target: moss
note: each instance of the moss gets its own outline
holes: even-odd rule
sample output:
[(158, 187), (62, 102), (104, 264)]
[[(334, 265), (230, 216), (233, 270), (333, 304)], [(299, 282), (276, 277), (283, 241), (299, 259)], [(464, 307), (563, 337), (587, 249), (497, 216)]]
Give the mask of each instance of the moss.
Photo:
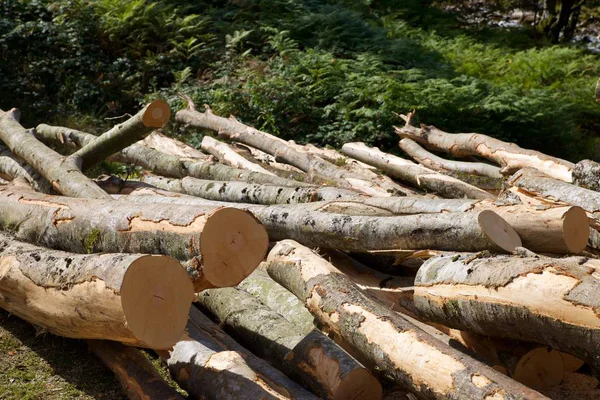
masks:
[(86, 237), (83, 242), (84, 248), (87, 254), (90, 254), (94, 252), (95, 245), (96, 245), (100, 238), (100, 231), (96, 228), (94, 228)]
[(446, 313), (446, 315), (451, 316), (460, 316), (461, 314), (460, 308), (458, 300), (447, 300), (444, 305)]

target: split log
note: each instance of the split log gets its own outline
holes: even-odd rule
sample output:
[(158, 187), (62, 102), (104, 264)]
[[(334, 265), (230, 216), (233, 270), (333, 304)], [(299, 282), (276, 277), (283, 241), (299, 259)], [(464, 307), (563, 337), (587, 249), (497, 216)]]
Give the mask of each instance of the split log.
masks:
[(123, 123), (116, 125), (93, 141), (72, 154), (67, 160), (79, 166), (81, 170), (86, 170), (102, 161), (107, 157), (115, 153), (144, 138), (157, 128), (163, 127), (168, 121), (171, 115), (171, 111), (167, 103), (162, 100), (155, 100), (146, 106), (135, 115)]
[(273, 155), (282, 160), (306, 172), (310, 175), (315, 175), (332, 183), (336, 186), (346, 189), (356, 190), (366, 194), (378, 196), (390, 196), (391, 194), (377, 185), (376, 183), (358, 178), (353, 174), (313, 154), (298, 151), (294, 145), (272, 135), (242, 124), (232, 117), (228, 119), (216, 115), (209, 109), (202, 113), (197, 111), (189, 98), (187, 108), (177, 112), (176, 117), (177, 121), (186, 125), (214, 131), (230, 140), (240, 142), (259, 149)]
[(177, 261), (165, 256), (157, 256), (116, 254), (84, 255), (55, 251), (17, 241), (4, 234), (0, 234), (0, 307), (31, 323), (58, 335), (73, 338), (104, 339), (117, 341), (137, 346), (161, 349), (169, 348), (178, 340), (183, 331), (192, 299), (193, 288), (185, 271)]
[(423, 397), (438, 399), (541, 399), (545, 397), (433, 338), (397, 313), (363, 295), (357, 287), (343, 274), (330, 264), (310, 250), (290, 240), (277, 243), (268, 256), (268, 274), (294, 293), (322, 323), (353, 346), (399, 384)]
[(267, 264), (261, 263), (258, 268), (238, 285), (237, 287), (251, 294), (257, 298), (265, 305), (276, 312), (299, 329), (301, 333), (307, 333), (314, 329), (314, 318), (299, 300), (293, 294), (273, 280), (272, 280), (264, 269)]
[(156, 369), (144, 355), (137, 349), (117, 343), (106, 341), (88, 340), (87, 343), (89, 347), (116, 376), (128, 398), (132, 400), (158, 399), (171, 400), (185, 400), (182, 396), (162, 378)]
[(317, 398), (303, 389), (270, 365), (244, 349), (194, 307), (190, 308), (190, 319), (187, 326), (187, 332), (171, 351), (159, 353), (165, 359), (175, 381), (194, 398), (222, 400), (255, 399), (287, 399), (310, 400)]
[(19, 178), (24, 179), (35, 191), (46, 193), (52, 193), (53, 191), (51, 184), (29, 165), (16, 157), (8, 149), (3, 146), (0, 146), (0, 177), (8, 181), (12, 181)]
[(594, 266), (585, 265), (586, 259), (578, 257), (556, 259), (544, 257), (478, 256), (437, 256), (429, 260), (420, 268), (415, 281), (414, 304), (421, 318), (451, 327), (497, 337), (506, 337), (540, 343), (581, 358), (597, 369), (600, 365), (600, 355), (597, 344), (600, 337), (600, 321), (596, 288), (600, 283)]
[(202, 149), (208, 153), (216, 157), (222, 163), (236, 168), (245, 169), (251, 171), (259, 172), (270, 175), (276, 175), (257, 164), (249, 161), (234, 151), (230, 146), (215, 139), (209, 136), (204, 136), (201, 145)]
[(574, 166), (571, 162), (554, 157), (549, 156), (537, 151), (524, 149), (513, 143), (508, 143), (479, 133), (450, 133), (444, 132), (432, 126), (423, 125), (419, 128), (412, 126), (408, 120), (404, 127), (395, 127), (396, 133), (403, 138), (409, 138), (428, 147), (447, 152), (455, 156), (461, 157), (470, 155), (479, 156), (491, 160), (502, 167), (501, 174), (508, 175), (514, 173), (519, 169), (529, 167), (534, 168), (554, 178), (567, 182), (572, 182), (571, 172)]
[(294, 377), (321, 398), (334, 399), (381, 399), (382, 393), (381, 385), (363, 366), (319, 331), (315, 329), (305, 334), (277, 313), (264, 305), (255, 297), (245, 291), (233, 288), (208, 289), (197, 296), (197, 301), (220, 320), (222, 324), (232, 332), (233, 336), (239, 338), (252, 352), (269, 361), (288, 375)]
[(411, 139), (405, 138), (399, 142), (400, 148), (411, 157), (421, 164), (436, 171), (445, 172), (457, 172), (465, 174), (484, 176), (496, 179), (501, 179), (502, 175), (499, 168), (489, 164), (477, 162), (470, 162), (456, 161), (444, 159), (426, 150), (417, 143)]
[(212, 287), (235, 286), (254, 270), (263, 259), (268, 246), (268, 238), (264, 227), (248, 212), (230, 208), (206, 207), (189, 207), (162, 205), (145, 206), (110, 200), (82, 199), (18, 192), (9, 187), (0, 188), (0, 223), (5, 230), (13, 231), (18, 239), (41, 244), (48, 247), (79, 253), (112, 252), (166, 254), (183, 261), (189, 260), (187, 267), (197, 291)]
[(42, 176), (48, 180), (56, 191), (65, 195), (77, 197), (103, 198), (107, 199), (111, 197), (97, 186), (88, 178), (71, 162), (64, 157), (47, 147), (24, 129), (10, 112), (4, 113), (0, 111), (0, 140), (5, 143), (12, 153), (33, 167)]
[(174, 156), (184, 158), (207, 160), (210, 156), (195, 148), (175, 139), (162, 134), (157, 131), (154, 131), (143, 140), (142, 144), (155, 150)]
[(343, 145), (342, 152), (352, 157), (377, 167), (390, 176), (407, 182), (421, 189), (435, 192), (443, 197), (452, 198), (460, 198), (464, 197), (476, 199), (492, 198), (492, 195), (474, 186), (468, 184), (458, 179), (447, 176), (409, 161), (393, 155), (385, 153), (375, 147), (370, 148), (363, 143), (348, 143)]

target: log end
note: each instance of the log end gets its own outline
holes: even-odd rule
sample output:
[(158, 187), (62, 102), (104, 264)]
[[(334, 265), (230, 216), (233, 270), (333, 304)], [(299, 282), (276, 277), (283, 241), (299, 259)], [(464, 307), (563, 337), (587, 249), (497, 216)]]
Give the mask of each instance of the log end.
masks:
[(193, 298), (193, 286), (189, 277), (185, 270), (179, 262), (169, 257), (160, 255), (148, 255), (137, 258), (129, 267), (123, 279), (121, 287), (121, 301), (127, 325), (133, 334), (149, 348), (158, 349), (169, 349), (179, 340), (185, 328)]
[(513, 378), (519, 382), (524, 384), (529, 387), (535, 389), (540, 389), (549, 388), (560, 384), (563, 378), (565, 369), (562, 355), (559, 351), (544, 347), (539, 347), (530, 351), (520, 358), (514, 370)]
[(364, 369), (356, 369), (345, 375), (334, 394), (331, 398), (337, 400), (378, 400), (382, 399), (382, 387), (379, 382), (367, 369), (363, 368)]
[(221, 208), (210, 215), (201, 235), (201, 249), (203, 269), (203, 279), (207, 281), (211, 287), (232, 287), (237, 285), (256, 269), (260, 262), (264, 260), (269, 244), (269, 239), (265, 228), (249, 211), (231, 208)]
[(142, 121), (145, 127), (153, 128), (161, 128), (166, 125), (169, 120), (171, 115), (171, 111), (169, 105), (163, 100), (159, 99), (150, 103), (145, 109), (142, 117)]
[(563, 234), (565, 243), (569, 252), (576, 254), (581, 253), (585, 248), (588, 242), (590, 221), (585, 211), (581, 207), (573, 206), (563, 215)]
[(522, 245), (521, 239), (517, 233), (504, 219), (494, 212), (489, 210), (484, 210), (478, 214), (478, 222), (480, 227), (489, 240), (491, 241), (502, 250), (509, 253), (512, 253), (516, 247), (521, 247)]

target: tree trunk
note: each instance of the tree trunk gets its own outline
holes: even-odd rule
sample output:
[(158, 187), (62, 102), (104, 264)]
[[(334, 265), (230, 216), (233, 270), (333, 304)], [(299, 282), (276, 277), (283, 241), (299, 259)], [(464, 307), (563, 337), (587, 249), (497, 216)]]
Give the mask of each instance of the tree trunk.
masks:
[(10, 312), (31, 323), (58, 335), (72, 338), (105, 339), (143, 347), (163, 349), (171, 347), (178, 339), (184, 330), (193, 291), (188, 276), (178, 262), (166, 256), (127, 255), (123, 254), (83, 255), (51, 250), (17, 241), (4, 234), (0, 234), (0, 306)]
[(454, 178), (441, 174), (412, 162), (393, 155), (382, 152), (377, 148), (370, 148), (362, 143), (346, 143), (342, 148), (342, 152), (352, 157), (375, 166), (392, 177), (408, 182), (413, 185), (424, 190), (432, 191), (446, 198), (460, 198), (464, 197), (478, 199), (493, 198), (492, 195), (476, 187)]
[(144, 138), (157, 128), (163, 127), (168, 121), (171, 115), (171, 111), (167, 103), (162, 100), (156, 100), (146, 106), (135, 115), (123, 123), (116, 125), (108, 131), (104, 133), (92, 142), (86, 145), (71, 155), (68, 160), (79, 166), (81, 170), (86, 170), (102, 161), (107, 157), (122, 150), (132, 144)]
[(13, 231), (18, 239), (41, 244), (48, 247), (79, 253), (113, 252), (165, 254), (181, 260), (189, 260), (188, 269), (197, 292), (210, 287), (234, 286), (250, 274), (263, 259), (268, 246), (268, 238), (264, 227), (248, 212), (230, 208), (206, 207), (185, 207), (154, 204), (147, 206), (122, 202), (52, 196), (33, 193), (22, 193), (6, 188), (0, 188), (0, 221), (4, 229)]
[(30, 134), (13, 118), (13, 114), (0, 112), (0, 140), (5, 143), (12, 153), (22, 159), (31, 166), (50, 182), (56, 191), (65, 195), (76, 197), (85, 197), (109, 199), (111, 197), (97, 186), (88, 178), (72, 163), (59, 154), (47, 147)]
[(187, 326), (187, 333), (167, 354), (161, 353), (168, 365), (174, 379), (192, 398), (221, 400), (256, 399), (294, 399), (311, 400), (316, 398), (264, 361), (256, 357), (236, 343), (197, 309), (193, 306), (190, 310), (190, 319)]
[(158, 151), (174, 156), (184, 158), (206, 160), (210, 158), (210, 156), (197, 149), (186, 144), (180, 141), (164, 135), (155, 130), (142, 141), (143, 145)]
[(15, 157), (7, 148), (0, 146), (0, 177), (8, 181), (12, 181), (18, 178), (23, 178), (35, 191), (46, 193), (52, 193), (53, 191), (52, 186), (46, 179), (41, 176), (30, 166), (21, 160)]
[(588, 189), (596, 191), (600, 191), (600, 163), (590, 160), (582, 160), (577, 163), (573, 169), (572, 173), (573, 179), (573, 183), (578, 186)]
[(382, 393), (381, 385), (362, 365), (315, 328), (306, 334), (285, 319), (276, 312), (265, 306), (258, 299), (242, 290), (231, 288), (210, 289), (199, 294), (197, 300), (214, 315), (238, 338), (254, 353), (270, 362), (290, 376), (296, 377), (303, 385), (322, 398), (335, 399), (381, 399)]
[(506, 337), (544, 344), (584, 359), (597, 369), (600, 364), (600, 356), (597, 344), (600, 337), (600, 321), (596, 286), (600, 285), (596, 267), (585, 263), (586, 259), (577, 257), (561, 259), (530, 257), (490, 256), (480, 255), (476, 256), (443, 256), (430, 259), (419, 270), (415, 282), (414, 302), (417, 310), (422, 318), (456, 328), (491, 336)]
[(539, 170), (557, 179), (567, 182), (572, 182), (571, 171), (574, 165), (570, 162), (543, 154), (537, 151), (524, 149), (513, 143), (508, 143), (482, 134), (472, 133), (459, 133), (455, 134), (444, 132), (432, 126), (423, 125), (420, 129), (408, 124), (401, 128), (396, 127), (396, 133), (404, 138), (409, 138), (428, 147), (447, 152), (455, 156), (461, 157), (471, 155), (480, 156), (496, 163), (502, 167), (501, 173), (505, 175), (511, 174), (521, 168), (531, 167)]
[(306, 303), (310, 311), (325, 325), (345, 340), (399, 384), (425, 398), (444, 399), (490, 399), (495, 397), (507, 399), (541, 399), (545, 397), (531, 390), (434, 339), (398, 314), (364, 296), (353, 283), (330, 264), (310, 250), (290, 240), (278, 242), (268, 256), (268, 271), (270, 275)]
[(89, 347), (116, 376), (128, 398), (132, 400), (160, 399), (169, 400), (185, 400), (182, 396), (161, 377), (156, 369), (144, 355), (137, 349), (114, 342), (104, 341), (88, 340), (87, 343)]
[(426, 150), (413, 140), (408, 138), (404, 138), (399, 143), (400, 148), (411, 157), (421, 164), (436, 171), (445, 172), (458, 172), (464, 174), (484, 176), (495, 179), (502, 179), (500, 168), (489, 164), (477, 162), (466, 162), (449, 160), (441, 158)]
[(275, 176), (276, 175), (255, 163), (249, 161), (230, 148), (230, 146), (215, 139), (209, 136), (204, 136), (202, 142), (201, 146), (203, 150), (217, 158), (222, 163), (233, 167), (267, 174)]

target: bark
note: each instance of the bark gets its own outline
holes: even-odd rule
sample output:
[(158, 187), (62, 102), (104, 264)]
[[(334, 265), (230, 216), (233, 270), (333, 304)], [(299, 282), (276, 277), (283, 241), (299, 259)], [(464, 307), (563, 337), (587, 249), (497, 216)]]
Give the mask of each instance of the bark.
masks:
[(262, 269), (266, 266), (263, 262), (258, 268), (237, 286), (239, 288), (251, 294), (257, 298), (265, 305), (276, 312), (299, 329), (301, 333), (307, 333), (314, 329), (314, 317), (294, 295), (269, 277), (266, 271)]
[(34, 190), (45, 193), (53, 193), (52, 185), (46, 179), (41, 176), (30, 166), (13, 155), (7, 148), (0, 146), (0, 177), (6, 180), (12, 181), (18, 178), (24, 179)]
[(277, 313), (264, 305), (255, 297), (245, 291), (233, 288), (204, 290), (197, 298), (200, 303), (221, 321), (224, 326), (232, 332), (233, 336), (239, 338), (249, 349), (260, 357), (266, 359), (288, 375), (295, 378), (319, 397), (331, 399), (381, 399), (381, 385), (363, 366), (319, 331), (313, 328), (309, 333), (304, 333)]
[(136, 346), (162, 349), (168, 348), (178, 340), (183, 331), (192, 299), (193, 288), (185, 271), (177, 261), (165, 256), (150, 256), (135, 254), (118, 254), (84, 255), (51, 250), (17, 241), (4, 234), (0, 234), (0, 306), (8, 311), (33, 324), (58, 335), (73, 338), (104, 339), (117, 341)]
[(144, 138), (157, 128), (163, 127), (169, 120), (171, 113), (170, 109), (167, 103), (162, 100), (156, 100), (146, 106), (135, 115), (123, 123), (116, 125), (108, 131), (104, 133), (92, 142), (84, 146), (69, 157), (69, 160), (79, 166), (81, 170), (86, 170), (102, 161), (109, 156)]
[(468, 184), (460, 180), (436, 172), (430, 169), (423, 167), (412, 162), (393, 155), (382, 152), (377, 148), (370, 148), (362, 143), (347, 143), (342, 148), (343, 153), (377, 167), (390, 176), (407, 182), (421, 189), (428, 191), (432, 191), (446, 198), (460, 198), (464, 197), (476, 199), (492, 198), (492, 195), (474, 186)]
[(0, 140), (5, 143), (12, 153), (30, 165), (51, 183), (52, 187), (58, 192), (68, 196), (79, 197), (102, 198), (107, 199), (111, 197), (98, 187), (78, 169), (74, 163), (47, 147), (26, 131), (10, 113), (0, 113)]
[(250, 146), (238, 143), (234, 143), (235, 151), (241, 154), (245, 154), (249, 157), (255, 160), (264, 165), (266, 165), (281, 173), (288, 174), (292, 173), (296, 176), (301, 177), (301, 181), (306, 175), (303, 171), (291, 165), (277, 162), (276, 158), (272, 155)]
[(195, 148), (190, 146), (185, 143), (162, 134), (157, 131), (154, 131), (143, 140), (142, 144), (155, 150), (174, 156), (183, 158), (207, 160), (210, 156)]
[(270, 275), (306, 303), (310, 311), (325, 325), (345, 340), (388, 375), (404, 387), (425, 398), (444, 399), (540, 399), (545, 397), (529, 389), (433, 338), (397, 313), (363, 295), (357, 287), (342, 273), (310, 250), (292, 241), (286, 240), (277, 244), (270, 253), (268, 259), (268, 271)]
[(268, 245), (268, 238), (264, 227), (248, 212), (229, 208), (209, 207), (185, 207), (154, 204), (147, 206), (110, 200), (82, 199), (44, 195), (35, 193), (21, 193), (7, 187), (0, 189), (0, 223), (5, 230), (13, 231), (18, 239), (43, 245), (47, 247), (80, 253), (113, 252), (163, 254), (188, 262), (187, 267), (197, 291), (210, 287), (235, 286), (255, 269), (263, 259)]
[(413, 140), (408, 138), (403, 138), (399, 144), (400, 148), (406, 153), (421, 164), (436, 171), (445, 172), (457, 172), (466, 174), (484, 176), (496, 179), (502, 179), (500, 168), (489, 164), (476, 162), (466, 162), (449, 160), (441, 158), (426, 150)]
[(596, 191), (600, 191), (600, 164), (594, 161), (590, 160), (582, 160), (577, 163), (573, 169), (572, 173), (573, 179), (573, 183), (578, 186), (588, 189)]
[(184, 398), (162, 378), (156, 369), (144, 355), (137, 349), (117, 343), (106, 341), (88, 340), (87, 343), (89, 347), (117, 377), (125, 393), (130, 400), (160, 399), (169, 400), (183, 400)]
[(222, 163), (233, 167), (262, 173), (275, 176), (275, 174), (265, 169), (259, 165), (251, 162), (246, 159), (233, 150), (230, 146), (215, 139), (209, 136), (204, 136), (202, 142), (201, 146), (203, 150), (217, 158)]
[(232, 117), (228, 119), (216, 115), (209, 109), (203, 113), (197, 112), (192, 103), (188, 103), (188, 108), (177, 112), (176, 120), (181, 123), (195, 127), (214, 131), (230, 140), (240, 142), (259, 149), (273, 155), (277, 158), (302, 170), (310, 175), (316, 175), (329, 181), (334, 185), (342, 188), (356, 190), (366, 194), (380, 196), (390, 196), (389, 192), (373, 182), (365, 180), (315, 155), (297, 150), (294, 145), (274, 136), (242, 124)]
[(174, 380), (194, 398), (222, 400), (255, 399), (317, 399), (263, 360), (258, 358), (243, 348), (193, 306), (190, 310), (190, 319), (187, 326), (187, 334), (173, 348), (168, 354), (160, 353), (168, 365)]
[(600, 284), (595, 265), (586, 263), (586, 258), (575, 257), (563, 259), (480, 255), (479, 257), (443, 256), (430, 259), (420, 268), (415, 281), (414, 299), (416, 308), (422, 318), (456, 328), (492, 336), (505, 337), (540, 343), (581, 358), (597, 369), (600, 364), (600, 356), (597, 345), (600, 335), (599, 302), (596, 287)]
[(513, 143), (508, 143), (479, 133), (459, 133), (455, 134), (444, 132), (432, 126), (422, 125), (420, 129), (408, 124), (401, 128), (396, 127), (396, 133), (403, 138), (409, 138), (428, 147), (438, 150), (447, 152), (455, 156), (461, 157), (470, 155), (479, 156), (491, 160), (502, 167), (501, 174), (510, 175), (519, 169), (528, 167), (537, 169), (557, 179), (567, 182), (572, 182), (571, 171), (574, 166), (571, 162), (546, 155), (537, 151), (524, 149)]

